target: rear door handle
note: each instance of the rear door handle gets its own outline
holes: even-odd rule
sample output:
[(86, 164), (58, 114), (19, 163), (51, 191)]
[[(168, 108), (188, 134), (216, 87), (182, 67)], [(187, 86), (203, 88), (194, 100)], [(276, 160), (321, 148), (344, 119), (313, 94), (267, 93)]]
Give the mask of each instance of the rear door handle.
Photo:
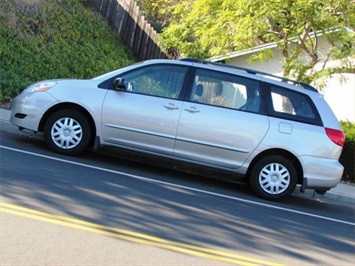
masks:
[(186, 111), (190, 113), (196, 113), (201, 112), (195, 108), (197, 107), (191, 106), (188, 108), (184, 108), (184, 111)]
[(169, 110), (175, 110), (179, 109), (179, 107), (172, 103), (167, 103), (169, 104), (164, 105), (165, 108)]

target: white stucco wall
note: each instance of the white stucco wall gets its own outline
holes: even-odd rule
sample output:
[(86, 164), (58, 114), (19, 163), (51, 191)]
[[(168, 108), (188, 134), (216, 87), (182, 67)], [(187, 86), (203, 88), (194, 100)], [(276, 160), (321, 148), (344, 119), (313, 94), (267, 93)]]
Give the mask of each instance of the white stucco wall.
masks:
[[(344, 83), (339, 80), (339, 76), (335, 76), (330, 78), (326, 81), (326, 86), (320, 92), (328, 103), (334, 112), (339, 121), (340, 120), (355, 122), (355, 74), (344, 74), (345, 79)], [(240, 55), (229, 59), (225, 59), (226, 63), (254, 69), (278, 75), (283, 76), (283, 70), (282, 66), (283, 58), (281, 52), (272, 48), (270, 49), (274, 49), (274, 58), (266, 62), (250, 64), (248, 62), (249, 54)], [(321, 53), (326, 54), (327, 45), (323, 43), (319, 46), (321, 46)]]
[(249, 64), (248, 62), (248, 58), (249, 58), (251, 54), (242, 55), (237, 57), (229, 58), (231, 59), (226, 59), (226, 63), (229, 64), (245, 67), (270, 73), (282, 76), (283, 72), (282, 62), (283, 60), (282, 56), (280, 51), (274, 51), (274, 58), (264, 62), (258, 63)]
[(346, 82), (342, 82), (339, 80), (339, 76), (333, 77), (335, 78), (328, 79), (327, 85), (321, 92), (324, 96), (325, 100), (326, 100), (333, 110), (338, 119), (341, 120), (355, 122), (355, 74), (342, 74), (346, 78)]

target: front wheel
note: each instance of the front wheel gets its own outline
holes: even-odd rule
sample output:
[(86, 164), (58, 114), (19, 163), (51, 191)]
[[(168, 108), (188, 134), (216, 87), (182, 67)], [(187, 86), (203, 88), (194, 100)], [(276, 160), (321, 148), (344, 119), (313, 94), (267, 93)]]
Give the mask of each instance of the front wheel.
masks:
[(58, 153), (69, 155), (76, 155), (80, 153), (88, 147), (90, 140), (91, 136), (91, 132), (89, 123), (86, 117), (79, 112), (71, 109), (61, 110), (54, 113), (49, 117), (45, 124), (44, 129), (44, 137), (45, 141), (49, 148)]
[(258, 161), (254, 166), (251, 171), (250, 178), (250, 185), (252, 189), (259, 197), (270, 200), (278, 200), (292, 194), (296, 186), (297, 182), (297, 172), (293, 164), (289, 160), (284, 157), (277, 155), (273, 155), (264, 158)]

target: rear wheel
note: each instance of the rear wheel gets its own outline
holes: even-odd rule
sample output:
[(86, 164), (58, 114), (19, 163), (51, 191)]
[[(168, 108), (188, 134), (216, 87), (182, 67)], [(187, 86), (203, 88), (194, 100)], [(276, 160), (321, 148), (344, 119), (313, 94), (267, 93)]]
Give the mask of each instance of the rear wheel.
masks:
[(45, 141), (49, 148), (58, 153), (69, 155), (75, 155), (80, 153), (88, 147), (90, 141), (91, 135), (90, 125), (86, 117), (76, 110), (70, 109), (61, 110), (54, 113), (49, 117), (45, 124), (44, 129), (44, 137)]
[(259, 197), (270, 200), (278, 200), (287, 196), (291, 194), (294, 190), (296, 186), (297, 182), (297, 172), (293, 164), (289, 160), (284, 157), (278, 155), (274, 155), (263, 158), (256, 163), (251, 171), (250, 178), (250, 185), (252, 189)]

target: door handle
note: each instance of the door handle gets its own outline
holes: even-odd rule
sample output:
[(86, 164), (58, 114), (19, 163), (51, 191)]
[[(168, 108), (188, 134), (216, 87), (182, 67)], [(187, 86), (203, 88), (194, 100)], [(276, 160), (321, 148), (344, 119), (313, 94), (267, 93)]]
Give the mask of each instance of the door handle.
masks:
[(197, 107), (191, 106), (188, 108), (184, 108), (184, 111), (186, 111), (190, 113), (196, 113), (201, 112), (195, 108)]
[(179, 109), (179, 107), (172, 103), (169, 103), (163, 106), (164, 107), (169, 110), (175, 110)]

